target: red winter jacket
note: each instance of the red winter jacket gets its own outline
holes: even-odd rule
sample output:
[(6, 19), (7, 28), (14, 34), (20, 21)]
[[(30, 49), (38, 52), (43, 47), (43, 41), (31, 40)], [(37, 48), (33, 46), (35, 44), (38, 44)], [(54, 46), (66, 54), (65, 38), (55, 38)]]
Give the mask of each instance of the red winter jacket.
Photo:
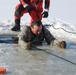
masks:
[(37, 10), (38, 11), (43, 11), (43, 1), (44, 1), (44, 6), (45, 4), (44, 9), (45, 9), (49, 10), (50, 2), (50, 0), (25, 0), (20, 0), (21, 4), (24, 6), (28, 4), (29, 5), (33, 8)]

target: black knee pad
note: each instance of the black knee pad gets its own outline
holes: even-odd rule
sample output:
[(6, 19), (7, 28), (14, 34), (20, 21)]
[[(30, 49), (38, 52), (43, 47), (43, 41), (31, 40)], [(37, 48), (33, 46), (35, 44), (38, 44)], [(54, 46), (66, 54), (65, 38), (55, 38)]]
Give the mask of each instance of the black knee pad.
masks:
[(21, 17), (21, 12), (18, 11), (20, 10), (16, 10), (15, 13), (15, 15), (19, 17), (20, 15)]
[(18, 8), (17, 10), (16, 8), (15, 15), (19, 17), (20, 16), (21, 16), (22, 11), (24, 11), (25, 10), (23, 6), (21, 4)]

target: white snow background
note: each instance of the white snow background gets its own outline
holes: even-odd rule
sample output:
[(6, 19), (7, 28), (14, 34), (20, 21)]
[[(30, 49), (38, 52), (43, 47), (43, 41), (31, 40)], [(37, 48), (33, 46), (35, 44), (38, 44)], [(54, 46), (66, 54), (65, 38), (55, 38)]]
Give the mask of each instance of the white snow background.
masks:
[[(57, 38), (62, 40), (69, 41), (76, 42), (76, 25), (68, 23), (58, 19), (54, 20), (48, 19), (43, 19), (42, 22), (43, 24), (52, 34), (53, 35)], [(8, 20), (4, 21), (0, 21), (0, 33), (5, 32), (3, 33), (8, 33), (8, 31), (6, 32), (4, 31), (9, 30), (11, 31), (11, 29), (14, 25), (14, 21)], [(26, 20), (22, 20), (21, 23), (21, 27), (23, 27), (25, 25), (30, 25), (29, 22), (30, 24), (29, 20), (25, 19)]]

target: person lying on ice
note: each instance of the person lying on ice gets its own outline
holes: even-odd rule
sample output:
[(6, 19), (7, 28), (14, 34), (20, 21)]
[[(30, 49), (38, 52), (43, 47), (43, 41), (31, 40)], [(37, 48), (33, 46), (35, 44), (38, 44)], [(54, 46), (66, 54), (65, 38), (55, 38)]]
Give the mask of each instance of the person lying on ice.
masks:
[[(17, 5), (16, 8), (14, 16), (15, 18), (15, 24), (13, 28), (10, 29), (13, 31), (19, 31), (20, 29), (20, 21), (22, 16), (26, 13), (28, 13), (30, 15), (31, 19), (30, 25), (34, 20), (42, 20), (42, 16), (43, 18), (47, 18), (48, 17), (48, 13), (50, 5), (50, 0), (20, 0), (20, 4)], [(43, 5), (44, 3), (44, 7), (43, 9)], [(44, 8), (44, 12), (43, 10)], [(27, 20), (27, 17), (26, 18)]]
[(41, 21), (37, 20), (33, 21), (35, 22), (32, 22), (31, 26), (24, 26), (21, 32), (19, 33), (18, 38), (18, 42), (21, 47), (22, 48), (26, 50), (30, 50), (32, 47), (32, 45), (41, 45), (45, 38), (45, 42), (46, 41), (48, 45), (54, 45), (59, 47), (63, 49), (66, 48), (66, 42), (64, 41), (59, 42), (55, 37), (54, 39), (54, 36), (43, 26)]

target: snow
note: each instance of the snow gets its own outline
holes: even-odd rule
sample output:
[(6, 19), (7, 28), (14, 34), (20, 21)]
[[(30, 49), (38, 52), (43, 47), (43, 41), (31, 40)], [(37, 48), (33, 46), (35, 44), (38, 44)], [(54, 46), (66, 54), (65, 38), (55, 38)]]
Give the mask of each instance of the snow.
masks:
[[(75, 68), (76, 64), (76, 36), (75, 38), (76, 34), (76, 25), (68, 23), (64, 21), (58, 19), (54, 20), (50, 19), (43, 19), (42, 21), (45, 26), (57, 39), (61, 40), (65, 40), (67, 43), (67, 48), (64, 50), (60, 50), (59, 48), (47, 46), (40, 47), (40, 45), (38, 48), (44, 49), (42, 50), (33, 49), (32, 51), (24, 50), (21, 49), (18, 44), (9, 43), (5, 42), (6, 43), (0, 43), (0, 67), (3, 67), (7, 69), (6, 75), (51, 75), (49, 74), (56, 75), (76, 75), (76, 66)], [(7, 33), (8, 33), (8, 32), (14, 25), (14, 21), (9, 20), (5, 20), (5, 21), (0, 20), (0, 35), (3, 32)], [(29, 21), (27, 20), (22, 20), (21, 25), (22, 28), (25, 25), (29, 25)], [(7, 40), (9, 39), (11, 40), (9, 37)], [(0, 39), (1, 41), (1, 37)], [(2, 39), (4, 39), (3, 37)], [(7, 32), (6, 31), (7, 29)]]
[[(57, 38), (63, 38), (63, 41), (65, 39), (66, 40), (76, 42), (75, 39), (76, 41), (76, 36), (75, 38), (76, 34), (76, 25), (75, 24), (71, 24), (61, 20), (57, 19), (51, 20), (53, 19), (43, 19), (42, 21), (44, 25), (50, 25), (45, 28), (48, 28), (53, 35)], [(3, 33), (8, 33), (7, 31), (9, 30), (11, 30), (11, 29), (14, 25), (14, 21), (9, 20), (5, 20), (5, 21), (0, 20), (0, 34)], [(29, 20), (25, 20), (27, 19), (21, 21), (21, 27), (23, 27), (25, 25), (29, 25), (30, 21), (29, 23)], [(9, 34), (11, 32), (12, 34), (12, 32), (10, 31)]]

